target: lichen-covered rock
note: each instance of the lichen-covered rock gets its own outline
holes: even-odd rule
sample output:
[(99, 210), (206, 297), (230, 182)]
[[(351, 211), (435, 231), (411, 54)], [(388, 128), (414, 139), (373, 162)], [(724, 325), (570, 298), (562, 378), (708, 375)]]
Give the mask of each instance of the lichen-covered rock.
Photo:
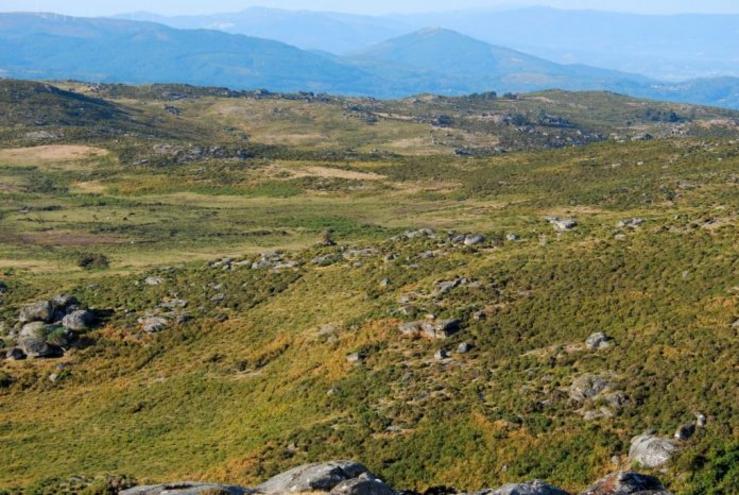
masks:
[(644, 434), (632, 438), (629, 454), (629, 459), (634, 463), (649, 468), (653, 468), (661, 466), (667, 463), (674, 456), (678, 449), (677, 445), (670, 439), (664, 438), (649, 434)]
[(169, 322), (166, 318), (153, 316), (139, 319), (139, 322), (141, 325), (142, 330), (148, 333), (157, 333), (162, 331), (169, 326)]
[(83, 331), (91, 329), (94, 325), (96, 319), (95, 314), (87, 310), (75, 310), (64, 316), (62, 320), (62, 325), (69, 330), (78, 331)]
[(155, 485), (139, 486), (121, 491), (119, 495), (247, 495), (256, 493), (255, 490), (233, 485), (226, 485), (206, 483), (184, 482), (174, 483)]
[(611, 338), (602, 332), (597, 332), (592, 334), (586, 339), (585, 343), (586, 347), (590, 350), (598, 350), (605, 349), (611, 346)]
[(395, 491), (382, 481), (367, 473), (364, 473), (358, 477), (348, 480), (342, 481), (331, 490), (330, 495), (395, 495)]
[(19, 346), (28, 357), (35, 358), (45, 358), (58, 357), (64, 354), (61, 347), (58, 343), (50, 341), (58, 331), (60, 327), (49, 325), (43, 322), (33, 322), (25, 325), (22, 329), (19, 335), (18, 342)]
[(459, 331), (461, 322), (459, 320), (449, 319), (450, 320), (430, 321), (417, 321), (404, 323), (398, 326), (400, 331), (405, 336), (414, 338), (423, 337), (433, 339), (444, 339), (449, 337)]
[(597, 481), (584, 491), (580, 495), (633, 495), (637, 494), (664, 495), (669, 495), (660, 481), (660, 480), (652, 476), (645, 475), (634, 472), (617, 472), (609, 475)]
[(39, 301), (39, 302), (28, 305), (22, 308), (20, 311), (18, 319), (20, 323), (40, 322), (51, 323), (54, 316), (54, 307), (50, 301)]
[(611, 387), (611, 383), (605, 378), (598, 375), (586, 374), (574, 379), (569, 390), (569, 395), (571, 399), (577, 402), (583, 402), (588, 399), (593, 399)]
[(302, 465), (277, 475), (257, 487), (258, 491), (266, 494), (293, 493), (312, 491), (330, 491), (340, 483), (344, 481), (356, 478), (365, 473), (371, 474), (362, 464), (349, 460), (340, 460)]
[(497, 489), (491, 490), (483, 490), (475, 495), (569, 495), (567, 492), (544, 482), (540, 480), (535, 480), (530, 482), (507, 484)]

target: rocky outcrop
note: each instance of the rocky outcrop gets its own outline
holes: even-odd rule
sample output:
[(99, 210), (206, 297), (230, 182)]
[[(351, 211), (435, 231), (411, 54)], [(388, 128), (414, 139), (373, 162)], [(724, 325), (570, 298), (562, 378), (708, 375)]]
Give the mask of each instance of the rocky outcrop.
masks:
[(602, 332), (595, 332), (588, 337), (585, 342), (586, 347), (590, 350), (595, 351), (605, 349), (611, 346), (611, 338)]
[(382, 481), (376, 478), (372, 475), (368, 473), (364, 473), (356, 478), (348, 480), (342, 481), (331, 490), (330, 495), (395, 495), (395, 491)]
[[(365, 466), (353, 460), (339, 460), (301, 465), (277, 475), (253, 489), (239, 486), (188, 482), (141, 486), (121, 491), (119, 495), (250, 495), (254, 494), (277, 495), (296, 493), (321, 493), (329, 495), (394, 495), (413, 492), (399, 492), (369, 472)], [(657, 478), (633, 472), (617, 472), (609, 475), (597, 481), (579, 495), (671, 495)], [(487, 488), (469, 495), (570, 495), (566, 491), (540, 480), (535, 480), (527, 482), (506, 484), (498, 488)], [(458, 493), (455, 489), (446, 487), (427, 490), (425, 494), (451, 494)]]
[(399, 326), (399, 331), (405, 336), (413, 338), (418, 338), (423, 337), (433, 339), (444, 339), (449, 337), (458, 332), (460, 328), (460, 320), (449, 319), (451, 320), (431, 321), (416, 321), (404, 323)]
[(540, 480), (534, 480), (534, 481), (522, 483), (508, 484), (496, 489), (484, 490), (476, 493), (475, 495), (569, 495), (567, 492), (544, 482)]
[(646, 495), (670, 495), (659, 480), (652, 476), (644, 475), (634, 472), (617, 472), (609, 475), (597, 481), (583, 492), (579, 495), (633, 495), (637, 494)]
[(179, 483), (175, 483), (155, 485), (140, 486), (121, 491), (119, 495), (249, 495), (257, 492), (254, 490), (233, 485), (228, 485), (188, 482), (183, 482)]
[(652, 434), (642, 434), (632, 439), (629, 454), (629, 458), (631, 462), (640, 466), (651, 468), (659, 467), (669, 462), (676, 453), (678, 449), (677, 445), (670, 439), (656, 436)]
[(296, 493), (310, 491), (330, 491), (342, 482), (356, 478), (363, 474), (370, 474), (366, 467), (357, 462), (349, 460), (341, 460), (327, 462), (302, 465), (275, 476), (257, 487), (258, 492), (267, 494)]

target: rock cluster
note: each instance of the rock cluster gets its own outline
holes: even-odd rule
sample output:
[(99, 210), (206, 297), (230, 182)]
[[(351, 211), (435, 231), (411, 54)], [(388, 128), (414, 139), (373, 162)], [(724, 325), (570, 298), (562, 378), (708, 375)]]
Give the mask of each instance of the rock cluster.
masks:
[[(248, 488), (230, 485), (188, 482), (141, 486), (122, 491), (119, 495), (251, 495), (255, 494), (270, 495), (304, 493), (336, 495), (398, 495), (402, 493), (415, 493), (397, 491), (381, 480), (360, 463), (349, 460), (340, 460), (302, 465), (277, 475), (254, 488)], [(633, 472), (617, 472), (598, 480), (579, 495), (671, 495), (657, 478)], [(498, 488), (487, 488), (467, 495), (570, 495), (568, 492), (540, 480), (535, 480), (527, 482), (506, 484)], [(458, 492), (451, 488), (445, 488), (441, 493), (453, 494)]]
[(11, 335), (15, 340), (15, 346), (10, 348), (5, 355), (6, 359), (19, 360), (28, 358), (51, 358), (60, 357), (77, 342), (79, 332), (87, 331), (94, 327), (97, 322), (97, 316), (94, 312), (83, 308), (75, 297), (68, 295), (58, 295), (48, 300), (43, 300), (27, 305), (20, 309), (18, 316), (18, 323)]

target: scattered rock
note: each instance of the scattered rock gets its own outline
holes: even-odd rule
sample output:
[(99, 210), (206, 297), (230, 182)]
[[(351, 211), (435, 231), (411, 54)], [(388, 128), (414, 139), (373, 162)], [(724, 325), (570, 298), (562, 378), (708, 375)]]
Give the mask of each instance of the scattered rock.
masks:
[(20, 347), (15, 347), (8, 350), (6, 354), (6, 359), (15, 361), (22, 360), (26, 359), (26, 354)]
[(439, 349), (434, 355), (435, 360), (440, 361), (441, 361), (448, 358), (449, 354), (443, 349)]
[(348, 362), (352, 364), (360, 363), (363, 359), (361, 354), (359, 353), (351, 353), (346, 357), (347, 361)]
[(517, 241), (520, 239), (518, 235), (513, 233), (510, 233), (506, 235), (506, 240), (511, 242), (516, 241)]
[(7, 292), (9, 288), (8, 289), (8, 285), (5, 282), (1, 281), (0, 282), (0, 294), (3, 294)]
[(572, 218), (567, 218), (563, 219), (558, 217), (546, 217), (546, 220), (559, 232), (563, 232), (574, 229), (578, 224), (576, 220)]
[(467, 343), (468, 342), (463, 342), (462, 344), (461, 342), (457, 348), (457, 352), (460, 354), (465, 354), (471, 351), (472, 347), (471, 344)]
[(674, 438), (679, 441), (686, 441), (690, 439), (695, 433), (696, 429), (696, 423), (688, 423), (680, 426), (676, 431), (674, 435)]
[(139, 319), (139, 322), (141, 325), (142, 330), (148, 333), (157, 333), (166, 329), (170, 322), (166, 318), (160, 317), (147, 317)]
[(465, 285), (469, 281), (463, 277), (459, 277), (452, 280), (436, 282), (435, 286), (434, 295), (436, 297), (444, 295), (449, 292), (455, 288)]
[(354, 479), (365, 473), (371, 474), (362, 464), (348, 460), (324, 462), (302, 465), (275, 476), (257, 487), (258, 492), (267, 494), (296, 493), (310, 491), (329, 491), (344, 481)]
[(589, 350), (600, 350), (605, 349), (611, 346), (612, 339), (603, 332), (597, 332), (592, 334), (587, 338), (585, 342), (586, 346)]
[(485, 242), (485, 238), (483, 235), (479, 234), (466, 235), (463, 242), (465, 246), (472, 246), (481, 244)]
[(656, 478), (652, 476), (644, 475), (634, 472), (617, 472), (609, 475), (597, 481), (583, 492), (580, 495), (632, 495), (637, 494), (648, 495), (669, 495), (660, 481)]
[(484, 490), (475, 495), (569, 495), (568, 493), (558, 488), (548, 484), (540, 480), (535, 480), (530, 482), (511, 484), (507, 484), (495, 490)]
[(574, 379), (569, 390), (569, 395), (571, 399), (577, 402), (584, 402), (585, 400), (594, 398), (611, 387), (611, 383), (606, 379), (598, 375), (586, 374)]
[(650, 434), (643, 434), (632, 438), (629, 454), (629, 459), (634, 463), (649, 468), (655, 468), (664, 465), (671, 459), (678, 449), (674, 442), (669, 439), (660, 437)]
[(617, 223), (617, 228), (626, 228), (635, 229), (642, 225), (645, 221), (641, 218), (631, 218), (622, 220)]
[(88, 330), (94, 326), (96, 319), (95, 314), (87, 310), (75, 310), (62, 318), (62, 325), (69, 330), (78, 331), (83, 331)]
[(26, 306), (20, 310), (19, 317), (19, 323), (40, 322), (52, 323), (54, 315), (54, 307), (50, 301), (41, 301), (36, 303)]
[(175, 483), (143, 486), (139, 486), (121, 491), (119, 495), (245, 495), (256, 494), (255, 490), (232, 485), (228, 485), (188, 482), (183, 482), (179, 483)]
[(25, 325), (22, 329), (19, 336), (18, 341), (19, 346), (26, 355), (31, 358), (46, 358), (59, 357), (63, 355), (63, 351), (61, 347), (55, 343), (49, 342), (54, 335), (61, 328), (56, 326), (47, 324), (43, 322), (33, 322)]
[(358, 477), (353, 479), (342, 481), (331, 490), (330, 495), (395, 495), (395, 491), (382, 481), (367, 473), (363, 473)]
[(399, 326), (399, 330), (403, 335), (414, 338), (423, 337), (434, 339), (444, 339), (449, 337), (460, 330), (460, 320), (451, 320), (443, 320), (438, 322), (430, 321), (417, 321), (404, 323)]
[(695, 423), (698, 428), (703, 428), (705, 427), (707, 423), (707, 419), (705, 415), (701, 413), (698, 413), (695, 415), (696, 419)]
[(144, 279), (144, 284), (147, 285), (152, 286), (156, 286), (161, 285), (164, 281), (161, 277), (157, 276), (149, 276)]

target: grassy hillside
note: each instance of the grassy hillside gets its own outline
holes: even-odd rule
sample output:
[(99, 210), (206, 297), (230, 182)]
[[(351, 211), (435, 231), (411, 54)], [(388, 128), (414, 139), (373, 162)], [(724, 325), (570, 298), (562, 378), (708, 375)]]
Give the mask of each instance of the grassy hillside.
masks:
[[(355, 457), (397, 487), (421, 490), (441, 484), (471, 490), (537, 477), (576, 492), (604, 473), (627, 467), (630, 438), (650, 428), (667, 437), (700, 412), (708, 420), (658, 475), (675, 494), (732, 493), (738, 480), (737, 341), (737, 131), (734, 114), (704, 108), (650, 103), (606, 94), (543, 93), (512, 98), (419, 98), (392, 102), (293, 95), (240, 94), (181, 87), (86, 86), (70, 82), (45, 94), (44, 124), (35, 122), (40, 105), (3, 99), (6, 110), (27, 103), (33, 117), (0, 128), (0, 343), (10, 349), (20, 307), (62, 293), (73, 294), (102, 320), (59, 359), (0, 360), (0, 486), (14, 493), (58, 493), (71, 476), (131, 475), (140, 480), (208, 479), (250, 484), (305, 461)], [(445, 341), (406, 337), (398, 328), (403, 322), (459, 320), (460, 330)], [(67, 120), (64, 103), (71, 100), (107, 112), (93, 123)], [(582, 399), (572, 388), (589, 375), (608, 380), (610, 393)], [(68, 134), (67, 129), (90, 129), (107, 116), (112, 125), (135, 126), (119, 136)], [(607, 349), (589, 350), (585, 339), (598, 330), (612, 338)], [(164, 316), (168, 325), (158, 333), (144, 332), (141, 318)], [(576, 227), (559, 233), (546, 217), (576, 218)], [(108, 262), (82, 269), (79, 261), (92, 255)], [(483, 242), (465, 244), (458, 234), (483, 234)], [(34, 89), (33, 83), (0, 82), (2, 87)], [(644, 223), (619, 223), (636, 217)]]

